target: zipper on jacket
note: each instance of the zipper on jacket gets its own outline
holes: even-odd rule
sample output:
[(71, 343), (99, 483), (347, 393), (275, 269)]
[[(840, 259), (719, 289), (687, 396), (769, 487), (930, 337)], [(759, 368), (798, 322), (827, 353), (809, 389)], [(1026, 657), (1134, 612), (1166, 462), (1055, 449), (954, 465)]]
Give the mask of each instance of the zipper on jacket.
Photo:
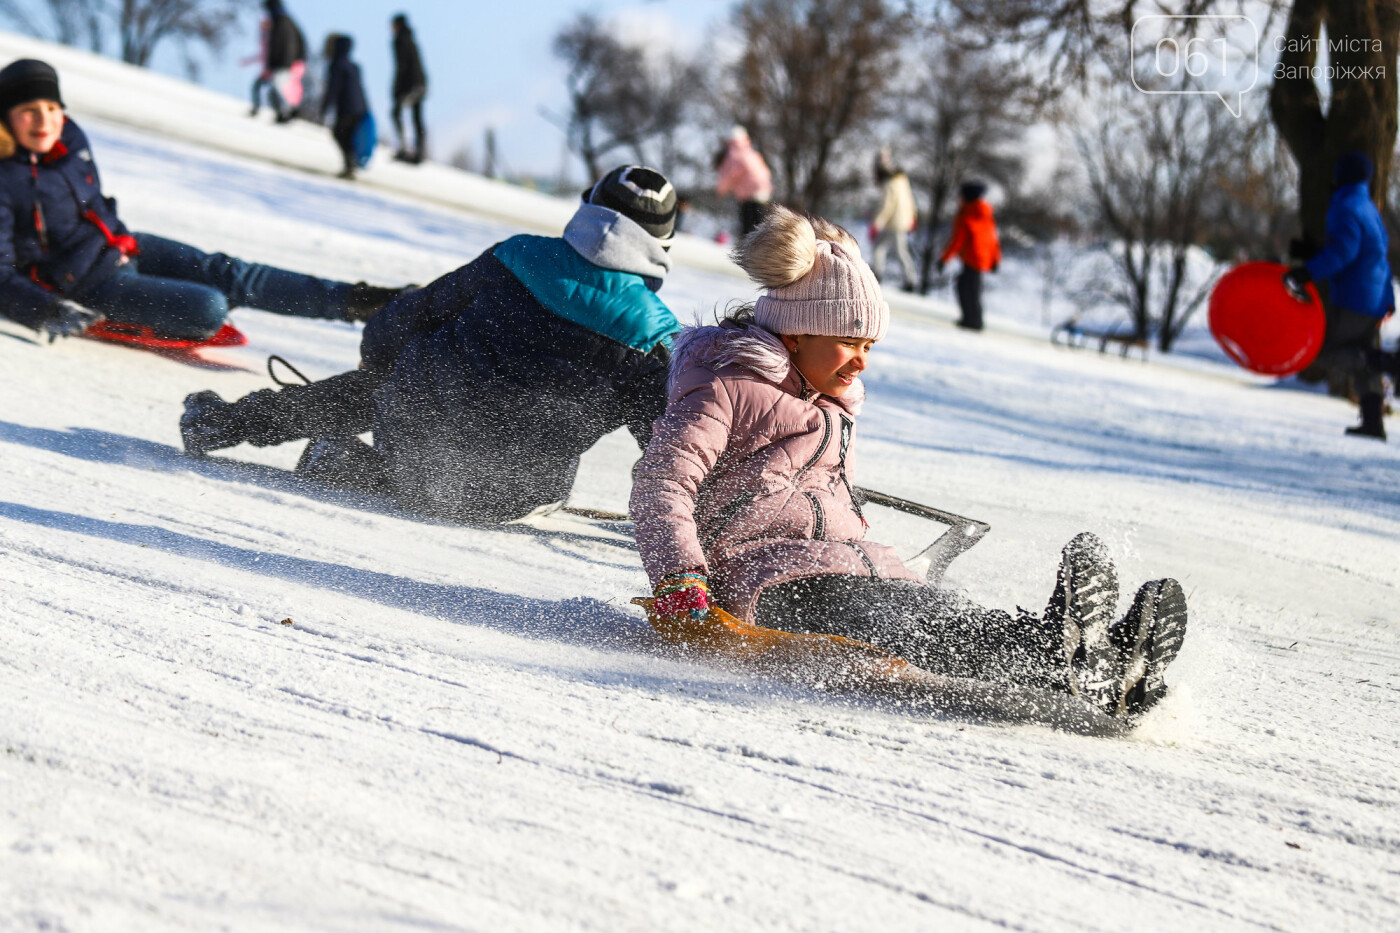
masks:
[(870, 577), (875, 578), (879, 576), (877, 569), (869, 557), (864, 551), (859, 542), (849, 542), (868, 570)]
[(729, 525), (739, 511), (751, 503), (756, 496), (753, 494), (745, 494), (737, 497), (722, 508), (705, 534), (705, 538), (702, 542), (702, 549), (707, 550), (717, 540), (719, 536)]
[(814, 540), (824, 540), (826, 530), (824, 512), (816, 495), (812, 492), (804, 492), (803, 495), (810, 501), (814, 514), (814, 527), (813, 536)]
[(830, 442), (832, 427), (829, 414), (819, 407), (818, 409), (823, 418), (823, 433), (822, 438), (817, 449), (808, 462), (803, 465), (799, 472), (804, 472), (814, 466), (820, 459), (825, 452)]
[(839, 473), (841, 480), (847, 491), (853, 508), (863, 526), (868, 528), (869, 524), (863, 514), (861, 503), (849, 481), (846, 465), (846, 459), (853, 435), (854, 421), (844, 415), (840, 415), (841, 427), (839, 454)]

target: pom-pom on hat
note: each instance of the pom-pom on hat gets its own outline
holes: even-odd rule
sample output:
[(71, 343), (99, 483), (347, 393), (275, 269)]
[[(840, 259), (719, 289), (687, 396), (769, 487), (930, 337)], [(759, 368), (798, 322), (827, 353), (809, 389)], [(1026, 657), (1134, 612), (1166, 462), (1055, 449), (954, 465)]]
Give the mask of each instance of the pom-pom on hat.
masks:
[(775, 334), (849, 337), (879, 341), (886, 335), (890, 312), (874, 274), (861, 256), (859, 247), (849, 233), (834, 223), (777, 206), (771, 208), (764, 222), (740, 244), (733, 253), (734, 261), (767, 292), (757, 299), (754, 308), (755, 323)]
[(64, 105), (60, 94), (58, 73), (51, 66), (42, 61), (31, 59), (21, 59), (13, 62), (0, 71), (0, 118), (4, 117), (14, 107), (36, 100), (51, 100)]

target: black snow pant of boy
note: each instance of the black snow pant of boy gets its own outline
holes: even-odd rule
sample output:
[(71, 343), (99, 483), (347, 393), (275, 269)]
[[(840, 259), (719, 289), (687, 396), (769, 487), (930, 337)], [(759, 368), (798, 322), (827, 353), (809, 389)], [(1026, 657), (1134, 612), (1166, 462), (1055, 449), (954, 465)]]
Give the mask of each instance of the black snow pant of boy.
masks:
[(755, 612), (755, 624), (787, 632), (837, 635), (864, 641), (894, 653), (932, 673), (987, 682), (1068, 689), (1068, 666), (1062, 627), (1020, 610), (1017, 615), (984, 608), (949, 590), (907, 581), (845, 575), (818, 575), (775, 585), (762, 590)]
[(982, 288), (982, 271), (965, 265), (956, 278), (956, 292), (961, 312), (960, 327), (979, 331), (983, 329)]
[[(427, 88), (420, 86), (411, 89), (405, 94), (395, 96), (391, 115), (400, 147), (401, 152), (412, 156), (413, 161), (422, 161), (426, 154), (425, 131), (423, 116), (423, 103)], [(410, 151), (404, 131), (402, 112), (408, 108), (411, 112), (415, 141), (414, 146)]]

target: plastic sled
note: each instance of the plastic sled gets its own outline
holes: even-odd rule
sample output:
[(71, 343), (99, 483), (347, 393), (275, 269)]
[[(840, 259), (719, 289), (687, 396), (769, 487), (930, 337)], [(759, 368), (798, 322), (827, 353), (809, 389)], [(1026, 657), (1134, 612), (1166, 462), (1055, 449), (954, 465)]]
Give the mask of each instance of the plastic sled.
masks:
[(828, 690), (891, 698), (908, 703), (924, 703), (942, 711), (1001, 722), (1036, 723), (1083, 735), (1118, 737), (1130, 732), (1130, 724), (1107, 715), (1076, 697), (1041, 688), (991, 684), (933, 674), (894, 654), (865, 642), (836, 635), (786, 632), (764, 628), (745, 621), (715, 606), (701, 619), (656, 614), (651, 597), (637, 597), (631, 602), (646, 609), (649, 623), (662, 638), (675, 646), (754, 672)]
[(93, 339), (125, 344), (151, 350), (191, 350), (207, 347), (241, 346), (248, 344), (248, 337), (227, 322), (214, 335), (202, 340), (164, 337), (146, 325), (104, 321), (90, 327), (84, 335)]
[(1281, 280), (1289, 267), (1278, 263), (1250, 262), (1238, 266), (1222, 276), (1213, 289), (1209, 301), (1209, 327), (1217, 342), (1229, 357), (1244, 368), (1263, 375), (1288, 376), (1305, 369), (1319, 353), (1325, 334), (1325, 313), (1316, 289), (1311, 283), (1306, 286), (1309, 301), (1300, 301), (1291, 296)]
[(353, 149), (356, 165), (360, 168), (366, 167), (370, 161), (377, 144), (377, 126), (372, 114), (366, 113), (356, 130), (353, 140)]

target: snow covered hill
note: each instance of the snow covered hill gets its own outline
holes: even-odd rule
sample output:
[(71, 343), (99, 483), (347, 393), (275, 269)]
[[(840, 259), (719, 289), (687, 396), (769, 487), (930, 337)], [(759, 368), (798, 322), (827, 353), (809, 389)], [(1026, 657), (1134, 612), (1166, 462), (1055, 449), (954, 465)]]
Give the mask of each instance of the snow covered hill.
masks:
[[(873, 359), (857, 469), (860, 483), (989, 520), (993, 533), (952, 567), (947, 582), (996, 607), (1044, 605), (1061, 544), (1082, 528), (1097, 531), (1117, 552), (1126, 590), (1153, 576), (1176, 575), (1188, 591), (1193, 618), (1170, 697), (1129, 740), (1102, 741), (978, 722), (742, 677), (665, 649), (626, 600), (647, 588), (630, 540), (562, 519), (546, 528), (472, 528), (425, 522), (378, 501), (305, 488), (287, 474), (298, 450), (241, 448), (205, 463), (180, 456), (176, 421), (184, 394), (211, 387), (229, 398), (266, 385), (264, 355), (281, 352), (317, 378), (355, 365), (357, 329), (237, 310), (251, 346), (209, 354), (204, 367), (79, 339), (43, 346), (21, 327), (0, 323), (0, 930), (1102, 930), (1395, 930), (1400, 912), (1400, 448), (1341, 437), (1353, 412), (1338, 400), (1242, 380), (1221, 367), (1193, 373), (899, 318)], [(356, 186), (110, 122), (74, 106), (130, 226), (332, 277), (429, 281), (515, 228), (380, 187)], [(635, 444), (618, 434), (587, 456), (576, 503), (622, 509)], [(745, 294), (727, 273), (684, 265), (661, 293), (686, 318)], [(938, 529), (880, 514), (873, 534), (915, 553)]]

